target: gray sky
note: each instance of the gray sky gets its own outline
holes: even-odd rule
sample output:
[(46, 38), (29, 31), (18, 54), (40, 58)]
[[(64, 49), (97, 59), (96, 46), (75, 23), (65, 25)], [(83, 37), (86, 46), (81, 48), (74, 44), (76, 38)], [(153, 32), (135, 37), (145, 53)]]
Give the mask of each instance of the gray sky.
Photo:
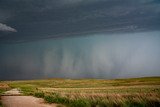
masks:
[(30, 79), (54, 77), (57, 78), (103, 78), (107, 79), (114, 78), (121, 78), (145, 76), (160, 76), (160, 60), (159, 62), (160, 54), (160, 1), (158, 0), (0, 0), (0, 80), (9, 79)]

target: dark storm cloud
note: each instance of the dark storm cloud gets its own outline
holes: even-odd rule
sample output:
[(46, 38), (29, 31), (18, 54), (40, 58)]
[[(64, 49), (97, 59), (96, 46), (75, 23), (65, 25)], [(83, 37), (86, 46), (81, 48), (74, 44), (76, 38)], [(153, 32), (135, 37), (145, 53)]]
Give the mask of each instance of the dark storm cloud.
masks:
[(60, 38), (65, 37), (76, 36), (79, 34), (87, 34), (99, 32), (115, 33), (118, 32), (133, 32), (159, 30), (160, 28), (160, 4), (159, 0), (101, 0), (0, 0), (0, 22), (7, 25), (10, 25), (18, 31), (17, 33), (5, 33), (0, 30), (0, 42), (18, 42), (29, 41), (46, 38)]

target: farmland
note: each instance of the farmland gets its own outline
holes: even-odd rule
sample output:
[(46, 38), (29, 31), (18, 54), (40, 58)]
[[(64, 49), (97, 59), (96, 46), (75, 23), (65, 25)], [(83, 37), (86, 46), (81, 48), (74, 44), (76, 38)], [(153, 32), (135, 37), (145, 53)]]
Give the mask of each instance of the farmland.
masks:
[(3, 84), (7, 84), (10, 88), (20, 88), (23, 94), (26, 95), (30, 95), (42, 98), (44, 98), (47, 103), (55, 103), (62, 104), (67, 107), (118, 107), (132, 107), (136, 106), (141, 107), (149, 106), (155, 107), (160, 105), (160, 77), (145, 77), (143, 78), (119, 79), (110, 80), (98, 79), (52, 79), (40, 80), (18, 81), (4, 81)]

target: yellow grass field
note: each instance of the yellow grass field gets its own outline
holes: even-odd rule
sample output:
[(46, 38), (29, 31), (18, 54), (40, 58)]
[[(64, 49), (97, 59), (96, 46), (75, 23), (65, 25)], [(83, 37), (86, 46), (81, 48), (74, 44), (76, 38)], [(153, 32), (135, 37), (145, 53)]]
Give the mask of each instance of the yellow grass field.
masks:
[(146, 77), (142, 78), (120, 79), (109, 80), (97, 79), (77, 79), (73, 80), (69, 79), (53, 79), (41, 80), (19, 81), (5, 81), (0, 83), (6, 84), (11, 88), (20, 88), (22, 92), (26, 95), (32, 95), (38, 97), (44, 98), (46, 102), (51, 103), (57, 103), (62, 104), (68, 107), (148, 107), (156, 107), (160, 106), (160, 77)]

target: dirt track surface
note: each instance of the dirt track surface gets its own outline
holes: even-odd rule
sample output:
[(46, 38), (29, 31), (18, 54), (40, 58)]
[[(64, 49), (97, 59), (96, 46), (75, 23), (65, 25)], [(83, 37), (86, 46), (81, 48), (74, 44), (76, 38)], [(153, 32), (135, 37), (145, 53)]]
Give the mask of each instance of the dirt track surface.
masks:
[(9, 91), (7, 91), (2, 95), (5, 96), (15, 96), (22, 95), (18, 89), (13, 89)]
[(3, 95), (4, 96), (1, 96), (2, 103), (4, 107), (55, 107), (58, 105), (54, 104), (45, 104), (43, 99), (40, 98), (36, 98), (31, 96), (22, 96), (20, 92), (19, 93), (18, 89), (13, 89), (13, 90), (5, 92)]

